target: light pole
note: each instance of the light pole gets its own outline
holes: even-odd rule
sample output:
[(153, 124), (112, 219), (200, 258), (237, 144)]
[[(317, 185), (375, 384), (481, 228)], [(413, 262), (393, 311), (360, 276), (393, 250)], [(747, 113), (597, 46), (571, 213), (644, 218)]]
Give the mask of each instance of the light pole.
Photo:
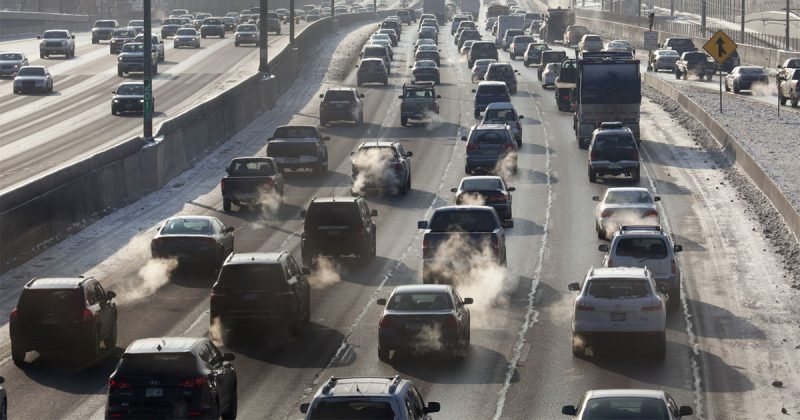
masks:
[(743, 43), (745, 42), (745, 10), (746, 12), (745, 0), (740, 0), (741, 2), (741, 31), (740, 42)]
[(786, 17), (785, 40), (785, 50), (790, 50), (790, 0), (786, 0)]
[(144, 39), (144, 49), (143, 53), (144, 63), (144, 72), (143, 79), (144, 87), (143, 120), (143, 137), (148, 141), (153, 140), (153, 127), (152, 122), (153, 106), (152, 83), (152, 70), (153, 66), (152, 41), (151, 6), (151, 0), (143, 0)]
[(701, 37), (705, 37), (706, 27), (706, 21), (707, 7), (706, 0), (701, 0)]
[(290, 19), (289, 23), (290, 27), (289, 28), (289, 43), (294, 45), (295, 33), (295, 4), (294, 0), (290, 0), (289, 5), (289, 17)]
[(268, 4), (268, 0), (260, 0), (259, 21), (259, 48), (260, 52), (259, 57), (259, 67), (258, 71), (262, 73), (269, 73), (268, 54), (267, 18)]

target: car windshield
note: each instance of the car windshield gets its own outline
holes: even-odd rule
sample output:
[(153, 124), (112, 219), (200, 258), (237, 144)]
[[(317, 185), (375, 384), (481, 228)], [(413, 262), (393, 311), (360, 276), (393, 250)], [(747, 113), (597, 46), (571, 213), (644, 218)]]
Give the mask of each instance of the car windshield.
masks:
[(668, 256), (667, 246), (665, 240), (661, 238), (646, 238), (624, 237), (619, 239), (616, 249), (615, 254), (620, 257), (629, 257), (637, 259), (662, 259)]
[(45, 69), (40, 67), (23, 67), (19, 70), (18, 75), (21, 76), (44, 76), (45, 74)]
[(504, 190), (502, 182), (500, 179), (488, 178), (481, 179), (468, 179), (463, 181), (461, 186), (461, 190), (466, 191), (475, 191), (498, 190)]
[(607, 193), (605, 200), (605, 204), (652, 204), (653, 202), (649, 192), (645, 191), (629, 190), (612, 190)]
[(740, 68), (739, 71), (740, 74), (757, 75), (764, 75), (765, 73), (763, 69), (761, 68)]
[(181, 19), (165, 19), (164, 21), (164, 25), (178, 25), (182, 24), (182, 23)]
[(424, 311), (453, 310), (453, 302), (448, 293), (428, 293), (398, 293), (394, 294), (387, 304), (387, 309), (391, 310), (406, 311)]
[(448, 232), (452, 231), (471, 232), (492, 232), (497, 226), (494, 219), (488, 210), (476, 210), (465, 211), (440, 211), (433, 214), (428, 228), (433, 232)]
[(355, 95), (353, 91), (345, 90), (331, 90), (326, 92), (324, 100), (327, 101), (355, 102)]
[(167, 221), (163, 228), (161, 229), (160, 234), (168, 234), (183, 235), (187, 234), (200, 235), (208, 235), (212, 233), (210, 221), (205, 219), (195, 219), (175, 218)]
[(140, 43), (125, 43), (122, 48), (122, 52), (143, 52), (144, 50), (144, 45)]
[(142, 20), (133, 20), (129, 21), (127, 26), (131, 27), (135, 27), (144, 26), (144, 21)]
[(660, 50), (656, 52), (658, 53), (657, 54), (661, 56), (668, 56), (679, 57), (679, 55), (677, 51), (671, 50)]
[[(600, 299), (614, 299), (637, 298), (646, 297), (651, 295), (650, 289), (646, 280), (638, 278), (604, 278), (589, 280), (586, 295)], [(599, 418), (618, 418), (620, 417), (596, 417)]]
[(516, 36), (513, 42), (516, 44), (522, 44), (527, 45), (528, 43), (532, 43), (534, 40), (534, 38), (529, 36)]
[(180, 376), (182, 377), (195, 375), (197, 371), (197, 363), (195, 358), (190, 352), (180, 353), (138, 354), (123, 354), (117, 367), (117, 374), (121, 376), (130, 377), (157, 377), (162, 378)]
[(358, 226), (362, 223), (359, 214), (359, 210), (354, 202), (345, 202), (335, 203), (326, 203), (323, 205), (311, 205), (305, 219), (305, 224), (307, 229), (327, 230), (350, 229)]
[(257, 30), (256, 26), (254, 25), (249, 24), (247, 25), (239, 25), (237, 29), (237, 32), (256, 32)]
[(37, 309), (80, 310), (84, 305), (84, 301), (80, 289), (29, 289), (22, 292), (17, 306), (23, 310), (33, 309)]
[(113, 33), (113, 37), (126, 38), (130, 38), (135, 36), (135, 32), (130, 30), (118, 30)]
[(64, 39), (69, 37), (67, 32), (63, 31), (48, 31), (43, 34), (43, 38), (46, 39)]
[(223, 266), (217, 283), (214, 288), (216, 289), (253, 290), (279, 293), (287, 291), (289, 286), (286, 280), (286, 275), (282, 265), (278, 263), (272, 264), (233, 264)]
[(237, 176), (271, 176), (275, 174), (272, 163), (268, 161), (258, 160), (237, 160), (232, 163), (230, 170), (230, 175)]
[(420, 68), (436, 68), (436, 62), (431, 60), (420, 60), (415, 62), (415, 67)]
[(22, 54), (14, 53), (3, 53), (1, 54), (0, 55), (0, 60), (9, 61), (11, 61), (22, 60), (23, 58)]
[(144, 95), (144, 84), (122, 84), (117, 89), (116, 94), (121, 95)]
[(377, 401), (373, 399), (358, 400), (353, 398), (346, 398), (348, 399), (322, 400), (318, 401), (313, 407), (309, 415), (309, 419), (314, 420), (343, 420), (347, 419), (356, 420), (366, 419), (377, 420), (392, 420), (398, 418), (395, 414), (391, 404), (387, 401)]
[(668, 420), (671, 418), (663, 401), (653, 398), (625, 397), (618, 397), (614, 398), (597, 398), (587, 401), (583, 410), (582, 419), (591, 420), (625, 419), (632, 418), (654, 420)]
[(180, 28), (176, 33), (177, 36), (196, 36), (197, 34), (196, 30), (189, 28)]
[(317, 132), (314, 127), (302, 126), (285, 126), (283, 127), (278, 127), (275, 131), (273, 138), (317, 138)]
[(516, 117), (515, 113), (513, 109), (494, 109), (490, 108), (485, 111), (484, 120), (486, 122), (498, 122), (503, 123), (516, 121)]
[(114, 21), (99, 21), (95, 22), (95, 28), (114, 28), (116, 25)]
[(370, 71), (379, 71), (383, 70), (384, 66), (382, 62), (369, 60), (370, 61), (363, 61), (360, 67), (361, 70)]

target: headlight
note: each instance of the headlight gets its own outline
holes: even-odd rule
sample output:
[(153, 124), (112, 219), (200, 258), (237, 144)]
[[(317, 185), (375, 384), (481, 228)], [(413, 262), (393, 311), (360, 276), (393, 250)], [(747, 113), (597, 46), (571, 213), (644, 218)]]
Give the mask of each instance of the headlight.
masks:
[(119, 100), (117, 99), (113, 99), (113, 103), (119, 103)]
[(123, 57), (119, 56), (121, 57), (118, 57), (118, 61), (121, 61), (119, 62), (123, 61)]
[(144, 103), (144, 100), (142, 99), (139, 100), (140, 103)]
[(14, 67), (16, 69), (18, 69), (20, 66), (20, 64), (15, 64)]

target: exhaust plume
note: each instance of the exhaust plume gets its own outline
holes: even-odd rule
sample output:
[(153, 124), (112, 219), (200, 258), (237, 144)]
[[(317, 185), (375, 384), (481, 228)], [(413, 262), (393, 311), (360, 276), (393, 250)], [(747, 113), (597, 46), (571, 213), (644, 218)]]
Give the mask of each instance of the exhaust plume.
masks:
[(315, 289), (323, 289), (334, 285), (342, 281), (339, 273), (340, 267), (338, 263), (329, 257), (321, 256), (315, 260), (315, 262), (309, 281), (310, 286)]
[(500, 176), (505, 180), (508, 180), (515, 176), (517, 172), (517, 166), (518, 154), (515, 152), (510, 152), (497, 162), (493, 171), (492, 170), (492, 174)]
[(282, 203), (282, 197), (279, 193), (276, 188), (259, 188), (258, 208), (260, 209), (262, 217), (267, 218), (277, 215)]
[(611, 218), (606, 224), (604, 228), (605, 236), (607, 239), (611, 239), (614, 233), (620, 230), (622, 226), (631, 225), (652, 226), (656, 226), (660, 225), (660, 221), (659, 216), (651, 216), (643, 217), (638, 211), (616, 211)]
[(216, 346), (221, 347), (225, 345), (224, 341), (224, 327), (222, 323), (218, 317), (214, 317), (210, 322), (209, 331), (209, 337)]
[(140, 234), (133, 238), (126, 247), (128, 249), (127, 253), (131, 254), (131, 260), (140, 260), (147, 259), (146, 263), (140, 268), (137, 274), (137, 278), (131, 278), (116, 287), (118, 296), (116, 299), (118, 304), (125, 304), (136, 301), (151, 295), (168, 282), (172, 273), (178, 268), (178, 260), (173, 258), (167, 259), (158, 259), (150, 258), (150, 242), (152, 238), (152, 234)]
[(395, 159), (393, 150), (388, 148), (375, 147), (359, 150), (353, 160), (353, 165), (358, 171), (357, 175), (353, 183), (352, 192), (358, 195), (364, 195), (368, 187), (380, 187), (388, 189), (391, 194), (397, 194), (400, 180), (397, 177), (395, 171), (391, 169), (391, 165)]

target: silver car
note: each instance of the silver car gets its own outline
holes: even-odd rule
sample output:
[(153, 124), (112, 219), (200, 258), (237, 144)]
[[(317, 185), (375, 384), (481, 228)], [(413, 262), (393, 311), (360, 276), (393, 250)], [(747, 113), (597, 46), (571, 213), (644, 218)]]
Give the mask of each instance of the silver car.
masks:
[(657, 72), (665, 69), (669, 71), (673, 71), (675, 67), (675, 63), (681, 58), (678, 52), (674, 50), (657, 50), (652, 53), (649, 61), (651, 69)]
[(20, 68), (13, 82), (13, 93), (16, 94), (30, 92), (41, 92), (48, 93), (53, 91), (53, 80), (49, 71), (43, 66), (25, 66)]
[(598, 35), (588, 34), (584, 35), (578, 45), (579, 51), (584, 52), (592, 52), (601, 51), (604, 47), (602, 38)]
[(603, 196), (595, 196), (591, 199), (597, 202), (595, 213), (595, 228), (599, 239), (609, 239), (622, 225), (660, 225), (659, 213), (655, 202), (660, 201), (660, 196), (653, 196), (647, 188), (635, 187), (614, 187), (607, 189)]
[(176, 31), (173, 42), (173, 48), (187, 47), (200, 48), (200, 37), (196, 29), (192, 28), (181, 28)]
[[(655, 418), (667, 420), (674, 420), (693, 415), (693, 409), (689, 406), (679, 406), (669, 394), (660, 390), (620, 389), (588, 390), (581, 399), (578, 405), (567, 405), (562, 407), (562, 414), (577, 420), (581, 420), (593, 418), (622, 418), (615, 415), (620, 414), (626, 418)], [(620, 410), (616, 407), (625, 407)]]
[(0, 77), (15, 76), (21, 67), (29, 65), (29, 61), (23, 52), (0, 52)]

